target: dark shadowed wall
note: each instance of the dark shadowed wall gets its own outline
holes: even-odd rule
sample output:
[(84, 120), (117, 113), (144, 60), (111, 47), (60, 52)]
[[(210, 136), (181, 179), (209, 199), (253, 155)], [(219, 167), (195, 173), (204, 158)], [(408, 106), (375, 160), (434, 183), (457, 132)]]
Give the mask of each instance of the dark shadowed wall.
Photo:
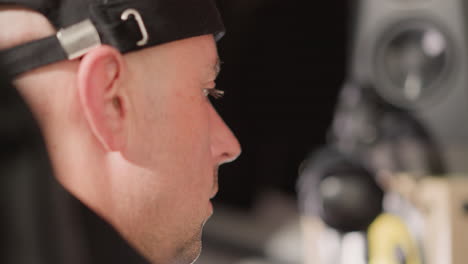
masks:
[(293, 194), (298, 166), (308, 152), (324, 143), (326, 130), (330, 123), (338, 91), (345, 80), (345, 70), (348, 22), (348, 1), (260, 0), (219, 0), (218, 2), (228, 31), (226, 36), (218, 44), (221, 60), (225, 61), (217, 86), (226, 91), (226, 97), (213, 103), (240, 140), (244, 153), (235, 163), (224, 166), (220, 172), (220, 188), (219, 201), (242, 208), (249, 208), (257, 193), (269, 188), (273, 188)]

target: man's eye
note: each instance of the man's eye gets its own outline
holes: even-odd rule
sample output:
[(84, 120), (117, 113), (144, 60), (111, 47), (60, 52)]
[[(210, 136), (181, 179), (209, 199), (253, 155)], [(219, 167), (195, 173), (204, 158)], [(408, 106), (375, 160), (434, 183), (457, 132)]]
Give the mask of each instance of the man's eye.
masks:
[(212, 88), (208, 89), (203, 89), (203, 92), (205, 96), (207, 96), (209, 95), (216, 99), (222, 98), (224, 95), (224, 91), (218, 89)]

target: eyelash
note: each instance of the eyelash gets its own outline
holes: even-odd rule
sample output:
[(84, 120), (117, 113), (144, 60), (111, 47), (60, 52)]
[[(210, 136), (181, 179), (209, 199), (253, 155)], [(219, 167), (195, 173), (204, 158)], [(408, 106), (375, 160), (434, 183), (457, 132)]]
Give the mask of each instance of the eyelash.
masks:
[(216, 99), (219, 99), (223, 97), (224, 95), (224, 91), (218, 89), (212, 88), (208, 89), (203, 89), (203, 92), (205, 96), (209, 96), (209, 95)]

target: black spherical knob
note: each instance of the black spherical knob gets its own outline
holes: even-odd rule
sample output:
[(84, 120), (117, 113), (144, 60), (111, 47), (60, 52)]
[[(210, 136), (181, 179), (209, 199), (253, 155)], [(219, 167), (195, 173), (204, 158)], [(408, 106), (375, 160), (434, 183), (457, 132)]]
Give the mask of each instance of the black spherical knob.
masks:
[(349, 157), (332, 148), (326, 148), (314, 154), (303, 163), (298, 186), (299, 201), (303, 214), (318, 216), (329, 226), (341, 232), (364, 231), (382, 211), (383, 191), (378, 185), (374, 177), (370, 171), (363, 167), (360, 162)]
[(379, 188), (370, 174), (361, 168), (349, 167), (347, 171), (343, 171), (331, 174), (322, 179), (318, 187), (320, 196), (320, 214), (323, 220), (330, 226), (336, 229), (344, 232), (357, 231), (366, 229), (370, 224), (382, 211), (383, 191)]

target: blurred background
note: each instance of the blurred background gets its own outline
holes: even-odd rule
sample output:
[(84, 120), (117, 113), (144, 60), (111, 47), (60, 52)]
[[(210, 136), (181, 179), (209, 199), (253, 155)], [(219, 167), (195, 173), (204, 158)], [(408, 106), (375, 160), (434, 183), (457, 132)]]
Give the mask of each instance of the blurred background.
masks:
[[(216, 86), (226, 92), (224, 99), (211, 101), (241, 142), (243, 153), (237, 161), (220, 167), (220, 190), (214, 202), (215, 213), (204, 229), (204, 250), (196, 264), (401, 264), (466, 264), (468, 239), (468, 165), (468, 97), (467, 60), (468, 6), (463, 0), (363, 0), (306, 2), (295, 0), (217, 0), (228, 34), (218, 43), (219, 55), (224, 64)], [(20, 171), (20, 177), (3, 177), (0, 222), (9, 227), (0, 241), (5, 263), (73, 263), (65, 260), (72, 255), (75, 263), (146, 263), (105, 223), (65, 192), (51, 178), (39, 182), (31, 171), (21, 171), (23, 162), (3, 166), (6, 175)], [(43, 147), (38, 138), (21, 144), (15, 153), (21, 162), (34, 161), (33, 172), (50, 171), (49, 167), (40, 165), (46, 158), (44, 151), (31, 152), (31, 148)], [(7, 143), (26, 137), (20, 131), (36, 131), (34, 124), (28, 129), (14, 123), (23, 119), (2, 116), (18, 131), (6, 130), (3, 156), (13, 155)], [(2, 112), (16, 111), (28, 121), (31, 115), (22, 103), (17, 110), (12, 102), (21, 101), (13, 89), (7, 89), (11, 94), (3, 98)], [(51, 237), (50, 230), (57, 230)]]
[(244, 152), (238, 161), (221, 169), (220, 192), (216, 200), (216, 214), (206, 227), (205, 250), (198, 263), (278, 264), (283, 263), (363, 263), (465, 263), (468, 238), (468, 187), (465, 175), (468, 171), (468, 126), (467, 59), (468, 7), (465, 1), (445, 0), (363, 0), (314, 2), (313, 6), (303, 1), (219, 1), (229, 34), (219, 44), (220, 57), (225, 63), (217, 85), (226, 91), (226, 99), (212, 102), (239, 138)]

